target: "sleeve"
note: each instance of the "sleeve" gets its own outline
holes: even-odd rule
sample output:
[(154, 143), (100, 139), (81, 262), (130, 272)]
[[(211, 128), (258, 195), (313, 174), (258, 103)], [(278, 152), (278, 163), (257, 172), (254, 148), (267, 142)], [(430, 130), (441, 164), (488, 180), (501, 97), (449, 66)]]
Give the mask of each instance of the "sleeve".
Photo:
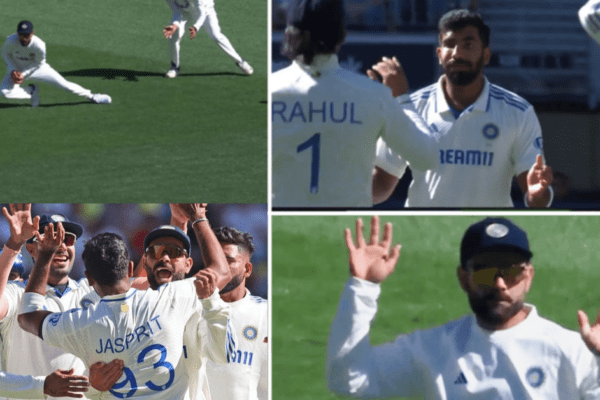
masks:
[(40, 377), (17, 375), (0, 371), (0, 395), (5, 397), (23, 399), (45, 399), (44, 388), (45, 377)]
[(535, 162), (538, 154), (543, 154), (543, 144), (541, 128), (539, 121), (532, 106), (525, 111), (522, 121), (517, 125), (519, 130), (517, 140), (514, 142), (516, 145), (513, 150), (513, 159), (515, 163), (515, 171), (517, 175), (525, 171), (528, 171)]
[(31, 67), (21, 72), (25, 79), (38, 69), (40, 68), (40, 66), (46, 62), (46, 46), (43, 41), (38, 39), (32, 47), (34, 54), (34, 59)]
[(404, 159), (410, 163), (411, 167), (420, 170), (434, 169), (437, 164), (437, 146), (438, 140), (428, 127), (426, 123), (416, 110), (410, 99), (409, 95), (397, 96), (397, 101), (384, 101), (384, 108), (386, 116), (386, 125), (383, 137), (389, 147)]
[(199, 31), (203, 24), (207, 16), (207, 11), (206, 13), (205, 7), (201, 0), (197, 0), (195, 1), (195, 5), (197, 12), (197, 17), (193, 25), (196, 30)]
[(12, 58), (12, 55), (10, 51), (10, 41), (7, 37), (7, 39), (3, 45), (1, 50), (2, 56), (7, 68), (7, 73), (9, 73), (14, 70), (17, 70), (17, 67), (16, 67)]
[(181, 9), (176, 5), (174, 0), (166, 0), (167, 4), (168, 4), (172, 11), (171, 25), (172, 24), (179, 21), (182, 19)]
[(202, 306), (202, 317), (198, 326), (198, 335), (201, 346), (202, 355), (217, 363), (228, 363), (232, 354), (237, 350), (237, 337), (231, 323), (231, 307), (219, 297), (218, 290), (216, 290), (209, 298), (201, 300)]
[(42, 338), (45, 343), (51, 346), (60, 348), (78, 357), (82, 357), (86, 352), (82, 340), (75, 340), (75, 337), (78, 333), (76, 327), (81, 325), (79, 320), (82, 313), (82, 309), (74, 309), (64, 312), (54, 313), (47, 315), (42, 324)]
[(375, 316), (377, 308), (377, 299), (380, 293), (380, 285), (352, 277), (347, 283), (342, 294), (336, 315), (332, 324), (328, 342), (326, 371), (329, 388), (335, 393), (361, 398), (370, 398), (398, 396), (412, 396), (416, 394), (414, 384), (420, 380), (416, 375), (412, 353), (406, 345), (407, 340), (398, 340), (380, 346), (372, 347), (369, 341), (370, 325)]
[(376, 166), (384, 170), (390, 174), (395, 176), (401, 178), (405, 172), (407, 166), (407, 162), (390, 149), (382, 138), (379, 138), (377, 142), (377, 148), (376, 153), (375, 166)]
[(589, 36), (597, 42), (600, 43), (600, 2), (597, 0), (591, 0), (578, 10), (578, 14), (579, 20), (582, 26)]
[[(269, 343), (272, 341), (268, 338), (268, 343), (260, 343), (261, 353), (261, 358), (260, 373), (257, 388), (257, 395), (259, 400), (268, 400), (269, 384), (268, 382), (269, 370), (268, 362), (269, 358)], [(265, 318), (266, 321), (268, 321), (268, 315), (267, 311)], [(268, 332), (268, 322), (267, 323), (265, 327)], [(265, 304), (266, 308), (269, 307)], [(259, 340), (263, 340), (260, 337)]]

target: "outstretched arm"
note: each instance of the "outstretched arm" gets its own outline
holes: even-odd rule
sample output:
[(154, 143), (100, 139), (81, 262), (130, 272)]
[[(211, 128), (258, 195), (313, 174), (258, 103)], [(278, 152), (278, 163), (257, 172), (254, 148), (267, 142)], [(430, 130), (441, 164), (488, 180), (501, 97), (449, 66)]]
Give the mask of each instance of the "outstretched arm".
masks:
[(525, 195), (526, 206), (532, 208), (542, 208), (550, 206), (552, 198), (550, 186), (552, 184), (553, 178), (552, 168), (544, 164), (542, 155), (537, 155), (536, 160), (530, 170), (522, 173), (517, 178), (521, 189)]
[(590, 327), (589, 320), (587, 315), (584, 311), (580, 310), (578, 312), (578, 320), (580, 328), (580, 332), (583, 339), (587, 346), (595, 355), (600, 357), (600, 312), (594, 324)]
[(201, 250), (202, 257), (206, 268), (217, 273), (216, 286), (221, 290), (231, 279), (231, 273), (226, 259), (221, 246), (216, 237), (206, 217), (207, 203), (196, 203), (194, 204), (171, 204), (172, 213), (180, 213), (186, 216), (191, 223)]
[(43, 239), (37, 230), (35, 233), (38, 243), (38, 257), (35, 263), (25, 290), (21, 306), (23, 311), (18, 317), (18, 323), (22, 329), (41, 338), (41, 329), (44, 319), (52, 312), (43, 310), (41, 306), (45, 298), (45, 292), (48, 278), (50, 271), (50, 266), (55, 253), (64, 240), (65, 232), (62, 223), (58, 222), (56, 233), (52, 222), (45, 227)]
[(84, 397), (82, 393), (87, 392), (90, 385), (88, 381), (88, 377), (80, 375), (74, 375), (74, 369), (68, 370), (62, 370), (58, 369), (47, 376), (44, 382), (44, 394), (56, 397), (65, 397), (82, 398)]

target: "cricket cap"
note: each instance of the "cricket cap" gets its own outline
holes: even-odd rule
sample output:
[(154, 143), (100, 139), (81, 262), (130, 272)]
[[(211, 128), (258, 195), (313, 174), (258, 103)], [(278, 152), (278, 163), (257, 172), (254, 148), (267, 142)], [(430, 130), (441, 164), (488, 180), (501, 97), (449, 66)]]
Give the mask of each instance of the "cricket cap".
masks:
[(17, 31), (17, 33), (20, 34), (27, 34), (27, 35), (33, 32), (33, 26), (32, 22), (25, 20), (18, 22)]
[[(48, 224), (53, 223), (55, 231), (58, 222), (61, 222), (65, 231), (75, 234), (78, 239), (83, 233), (83, 227), (75, 222), (71, 222), (68, 218), (60, 214), (45, 214), (40, 216), (39, 229), (39, 233), (42, 234), (44, 233), (44, 229)], [(29, 243), (33, 242), (33, 237), (28, 240), (28, 244)]]
[[(25, 268), (23, 262), (23, 258), (21, 253), (18, 253), (12, 266), (11, 271), (11, 272), (14, 271), (18, 273), (22, 278), (25, 273)], [(0, 253), (2, 252), (0, 249)]]
[(530, 251), (528, 238), (526, 232), (511, 221), (505, 218), (487, 218), (470, 226), (464, 234), (461, 244), (461, 264), (463, 268), (470, 259), (479, 254), (490, 251), (513, 251), (521, 253), (530, 259), (534, 254)]
[(160, 237), (173, 237), (181, 241), (184, 245), (186, 250), (189, 258), (191, 255), (191, 242), (187, 234), (185, 233), (178, 227), (170, 225), (163, 225), (157, 228), (156, 228), (146, 235), (144, 242), (144, 252), (153, 240)]
[(288, 8), (287, 21), (287, 26), (293, 26), (304, 31), (309, 31), (315, 41), (321, 41), (331, 46), (335, 46), (339, 40), (339, 35), (340, 27), (345, 27), (345, 21), (344, 0), (292, 0)]

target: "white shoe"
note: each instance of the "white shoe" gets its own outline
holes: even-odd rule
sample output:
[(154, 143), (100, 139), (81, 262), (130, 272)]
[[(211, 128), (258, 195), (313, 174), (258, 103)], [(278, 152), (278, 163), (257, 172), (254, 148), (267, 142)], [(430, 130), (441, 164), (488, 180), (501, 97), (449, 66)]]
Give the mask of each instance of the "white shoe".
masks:
[(253, 69), (246, 61), (242, 60), (241, 62), (237, 63), (237, 65), (240, 69), (243, 72), (247, 75), (251, 75), (253, 73)]
[(94, 94), (90, 100), (94, 103), (97, 104), (111, 104), (112, 100), (110, 96), (105, 94)]
[(166, 73), (165, 77), (170, 78), (176, 78), (178, 74), (178, 70), (173, 68)]
[(39, 94), (38, 89), (36, 85), (30, 85), (31, 89), (32, 87), (31, 96), (31, 103), (32, 107), (36, 107), (39, 106), (39, 102), (40, 102), (39, 98)]

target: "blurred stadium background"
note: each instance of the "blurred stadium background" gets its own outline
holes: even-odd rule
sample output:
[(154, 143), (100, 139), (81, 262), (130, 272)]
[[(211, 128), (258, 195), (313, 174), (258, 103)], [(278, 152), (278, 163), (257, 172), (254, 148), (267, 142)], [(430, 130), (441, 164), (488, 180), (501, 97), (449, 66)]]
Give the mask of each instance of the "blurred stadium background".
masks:
[[(169, 224), (171, 215), (168, 204), (32, 204), (32, 215), (51, 214), (60, 214), (83, 226), (84, 234), (76, 241), (76, 259), (70, 277), (76, 280), (84, 277), (84, 267), (81, 256), (85, 242), (98, 233), (111, 232), (119, 234), (127, 242), (130, 256), (137, 266), (143, 254), (143, 242), (146, 234), (160, 225)], [(267, 271), (268, 249), (268, 217), (266, 204), (209, 204), (207, 216), (212, 227), (229, 226), (252, 234), (254, 238), (255, 252), (252, 258), (253, 272), (246, 285), (253, 294), (268, 299), (268, 275)], [(192, 244), (192, 256), (194, 263), (190, 276), (200, 269), (203, 264), (201, 254), (193, 231), (188, 224), (188, 231)], [(0, 216), (0, 244), (4, 245), (10, 236), (9, 226), (5, 218)], [(24, 247), (22, 251), (27, 276), (33, 267), (32, 260)]]
[[(413, 91), (437, 81), (440, 72), (435, 51), (437, 44), (437, 21), (446, 11), (457, 8), (467, 8), (479, 11), (491, 29), (491, 63), (484, 70), (490, 81), (519, 94), (535, 106), (543, 130), (547, 163), (555, 170), (555, 200), (552, 208), (579, 209), (600, 209), (600, 48), (585, 32), (579, 23), (577, 11), (587, 0), (346, 0), (348, 36), (340, 52), (340, 62), (343, 67), (363, 73), (382, 56), (396, 55), (403, 65)], [(285, 26), (286, 9), (290, 0), (272, 0), (272, 71), (288, 66), (288, 61), (280, 55), (280, 46)], [(410, 178), (405, 176), (391, 200), (377, 208), (396, 208), (402, 206)], [(514, 202), (517, 207), (523, 207), (522, 195), (515, 185)]]

